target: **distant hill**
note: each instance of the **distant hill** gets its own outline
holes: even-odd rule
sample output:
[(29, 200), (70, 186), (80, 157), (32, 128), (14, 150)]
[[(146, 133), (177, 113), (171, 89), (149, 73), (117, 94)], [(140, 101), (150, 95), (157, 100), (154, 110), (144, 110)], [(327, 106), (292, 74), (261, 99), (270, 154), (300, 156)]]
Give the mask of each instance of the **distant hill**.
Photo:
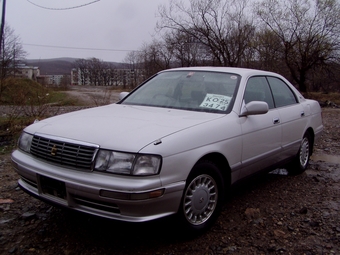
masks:
[(74, 68), (74, 62), (78, 59), (74, 58), (57, 58), (55, 59), (39, 59), (25, 60), (24, 62), (26, 65), (39, 67), (41, 76), (42, 75), (52, 75), (65, 74), (69, 74), (71, 73), (71, 69)]
[[(32, 60), (26, 59), (28, 60), (22, 61), (27, 65), (32, 66), (39, 67), (41, 76), (42, 75), (60, 75), (71, 74), (71, 70), (75, 67), (75, 62), (78, 58), (57, 58), (53, 59), (30, 59)], [(113, 62), (111, 63), (117, 66), (121, 65), (122, 64), (118, 63)]]

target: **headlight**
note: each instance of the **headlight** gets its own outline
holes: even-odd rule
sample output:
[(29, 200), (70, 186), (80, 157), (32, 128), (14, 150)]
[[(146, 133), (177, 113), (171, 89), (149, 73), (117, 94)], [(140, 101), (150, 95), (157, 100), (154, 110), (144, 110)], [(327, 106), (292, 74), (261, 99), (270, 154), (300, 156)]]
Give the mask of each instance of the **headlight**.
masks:
[(125, 153), (105, 150), (100, 150), (97, 155), (95, 163), (95, 170), (103, 172), (107, 172), (111, 173), (133, 175), (153, 175), (158, 174), (161, 162), (161, 157), (156, 155), (136, 154)]
[(31, 143), (33, 138), (33, 137), (34, 136), (27, 133), (23, 132), (22, 133), (19, 139), (18, 144), (19, 149), (20, 149), (26, 152), (30, 152)]
[(144, 175), (157, 174), (160, 166), (160, 158), (155, 156), (147, 155), (138, 155), (133, 170), (133, 175)]

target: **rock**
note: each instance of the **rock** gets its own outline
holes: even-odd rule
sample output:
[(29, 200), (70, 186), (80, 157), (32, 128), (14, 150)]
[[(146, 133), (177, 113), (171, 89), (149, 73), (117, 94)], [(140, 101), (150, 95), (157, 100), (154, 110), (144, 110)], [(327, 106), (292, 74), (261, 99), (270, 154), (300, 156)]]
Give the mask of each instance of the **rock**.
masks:
[(320, 106), (322, 107), (326, 107), (339, 108), (339, 106), (335, 103), (329, 100), (327, 100), (323, 102), (320, 102)]
[(319, 227), (319, 223), (314, 221), (310, 221), (312, 222), (309, 222), (309, 225), (314, 228), (317, 227)]
[(273, 231), (274, 235), (277, 237), (284, 237), (286, 234), (284, 231), (276, 229), (276, 230)]
[(306, 207), (304, 207), (299, 210), (299, 214), (307, 214), (308, 211)]
[(315, 176), (312, 177), (315, 182), (320, 182), (320, 180)]
[(15, 219), (13, 218), (9, 219), (0, 219), (0, 225), (3, 224), (5, 224), (12, 221), (13, 220)]
[(11, 254), (15, 253), (17, 251), (17, 247), (12, 247), (8, 252)]
[(274, 244), (270, 244), (268, 248), (266, 249), (270, 252), (275, 252), (276, 250), (276, 245)]
[(294, 231), (295, 230), (292, 226), (288, 225), (287, 228), (289, 231)]
[(323, 212), (322, 216), (324, 219), (328, 219), (330, 217), (330, 213), (328, 212)]
[(0, 197), (0, 204), (10, 204), (14, 202), (12, 199), (1, 199)]
[(249, 222), (255, 221), (253, 222), (259, 222), (261, 214), (260, 216), (260, 209), (258, 208), (247, 208), (245, 212), (245, 214)]
[(22, 214), (21, 217), (22, 218), (25, 220), (30, 220), (36, 217), (36, 214), (33, 212), (26, 212)]

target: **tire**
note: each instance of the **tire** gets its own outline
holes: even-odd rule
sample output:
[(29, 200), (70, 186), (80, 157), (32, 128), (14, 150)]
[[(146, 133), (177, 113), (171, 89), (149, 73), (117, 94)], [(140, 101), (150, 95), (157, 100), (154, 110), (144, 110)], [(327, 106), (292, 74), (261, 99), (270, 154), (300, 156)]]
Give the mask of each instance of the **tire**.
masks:
[(311, 137), (309, 133), (306, 133), (303, 138), (301, 142), (299, 150), (297, 154), (291, 163), (288, 165), (287, 170), (291, 175), (295, 175), (303, 173), (306, 169), (309, 163), (310, 157), (312, 153), (313, 149), (313, 146)]
[(217, 166), (209, 161), (201, 161), (196, 164), (188, 177), (186, 186), (184, 190), (179, 213), (180, 219), (182, 224), (181, 225), (185, 230), (191, 234), (201, 234), (211, 227), (219, 215), (224, 198), (224, 185), (223, 178)]

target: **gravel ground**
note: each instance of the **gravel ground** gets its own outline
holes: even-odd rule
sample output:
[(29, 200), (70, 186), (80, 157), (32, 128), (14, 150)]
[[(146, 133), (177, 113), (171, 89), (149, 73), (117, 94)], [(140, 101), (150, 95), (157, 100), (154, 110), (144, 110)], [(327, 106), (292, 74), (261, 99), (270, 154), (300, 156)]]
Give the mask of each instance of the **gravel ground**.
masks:
[[(233, 188), (216, 224), (205, 234), (193, 238), (181, 236), (172, 217), (146, 223), (132, 224), (103, 219), (53, 207), (29, 196), (19, 189), (17, 183), (18, 177), (10, 164), (10, 154), (0, 155), (0, 254), (49, 254), (53, 255), (94, 254), (162, 254), (166, 255), (187, 254), (300, 254), (340, 254), (340, 126), (339, 121), (340, 109), (323, 108), (323, 115), (325, 130), (320, 140), (315, 146), (315, 154), (307, 171), (299, 176), (287, 176), (284, 170), (255, 177)], [(74, 110), (66, 108), (62, 111)]]

